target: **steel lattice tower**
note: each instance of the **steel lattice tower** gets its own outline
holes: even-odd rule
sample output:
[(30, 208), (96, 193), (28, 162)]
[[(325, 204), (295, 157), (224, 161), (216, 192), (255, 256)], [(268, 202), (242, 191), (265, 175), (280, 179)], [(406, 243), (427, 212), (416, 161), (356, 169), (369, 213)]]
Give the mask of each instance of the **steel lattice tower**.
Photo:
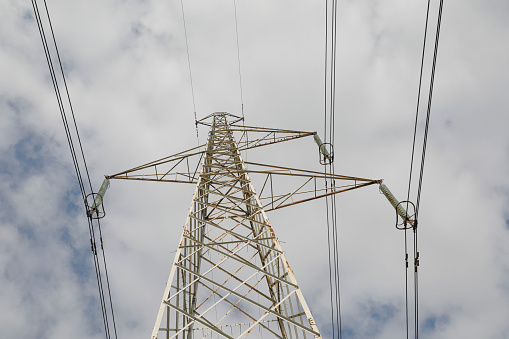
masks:
[[(314, 338), (321, 337), (311, 314), (246, 171), (241, 155), (225, 114), (214, 113), (200, 174), (189, 212), (161, 304), (152, 336), (156, 338), (160, 330), (166, 331), (170, 337), (195, 338), (199, 337), (228, 338), (258, 337), (271, 338)], [(166, 313), (166, 325), (160, 329), (164, 313)]]
[[(152, 338), (264, 338), (322, 338), (266, 214), (269, 211), (381, 182), (382, 181), (309, 171), (243, 161), (240, 151), (313, 135), (321, 153), (329, 156), (316, 133), (239, 125), (242, 118), (223, 112), (216, 112), (197, 122), (211, 127), (206, 144), (107, 177), (91, 210), (99, 215), (99, 206), (110, 179), (145, 180), (163, 182), (195, 183), (196, 187), (154, 326)], [(272, 177), (305, 180), (289, 193), (277, 194), (272, 185)], [(259, 174), (267, 176), (259, 195), (255, 190), (248, 174)], [(318, 188), (317, 179), (331, 181), (330, 187)], [(195, 171), (189, 165), (189, 159), (199, 157)], [(238, 143), (234, 137), (235, 131), (243, 134)], [(248, 132), (262, 137), (247, 138)]]

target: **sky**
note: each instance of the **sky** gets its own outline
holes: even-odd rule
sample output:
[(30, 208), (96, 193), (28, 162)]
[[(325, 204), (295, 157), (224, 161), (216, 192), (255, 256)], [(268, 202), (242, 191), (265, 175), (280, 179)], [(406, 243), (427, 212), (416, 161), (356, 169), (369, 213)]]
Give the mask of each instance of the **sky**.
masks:
[[(47, 0), (92, 184), (98, 190), (103, 177), (204, 143), (208, 130), (201, 126), (197, 140), (193, 111), (200, 118), (219, 110), (242, 116), (241, 102), (248, 125), (324, 132), (324, 1), (237, 1), (239, 51), (236, 43), (234, 1), (184, 1), (186, 33), (180, 1)], [(509, 2), (502, 0), (444, 0), (419, 217), (419, 325), (421, 338), (509, 338), (509, 155), (508, 110)], [(31, 4), (12, 0), (0, 0), (0, 331), (2, 338), (105, 338), (85, 212)], [(338, 29), (335, 162), (336, 173), (382, 180), (400, 200), (406, 199), (426, 9), (424, 0), (338, 1)], [(193, 185), (143, 182), (113, 181), (105, 199), (106, 216), (101, 222), (118, 338), (149, 337), (194, 189)], [(405, 304), (404, 233), (395, 229), (395, 212), (375, 186), (337, 195), (343, 338), (405, 338)], [(323, 337), (331, 338), (325, 201), (317, 201), (268, 214)], [(248, 160), (321, 171), (313, 139), (306, 139), (247, 152)], [(432, 0), (423, 87), (418, 125), (415, 168), (419, 168), (438, 5)], [(410, 200), (416, 200), (418, 174), (415, 170)], [(194, 96), (191, 91), (185, 32), (187, 37)], [(242, 94), (239, 82), (238, 54), (241, 62)]]

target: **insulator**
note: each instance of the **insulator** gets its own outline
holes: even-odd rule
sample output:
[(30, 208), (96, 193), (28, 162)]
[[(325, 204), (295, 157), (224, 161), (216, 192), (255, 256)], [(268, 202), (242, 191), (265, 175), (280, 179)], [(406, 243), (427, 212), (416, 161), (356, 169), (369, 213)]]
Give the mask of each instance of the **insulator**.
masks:
[(97, 195), (92, 206), (92, 209), (96, 209), (98, 205), (102, 204), (105, 194), (110, 185), (110, 180), (106, 178), (105, 178)]
[(89, 195), (94, 197), (94, 201), (90, 209), (87, 214), (91, 217), (93, 218), (94, 212), (96, 215), (95, 219), (96, 218), (100, 218), (104, 217), (104, 210), (103, 208), (101, 212), (99, 212), (99, 207), (102, 207), (104, 197), (108, 188), (109, 188), (110, 184), (110, 180), (107, 178), (105, 178), (102, 184), (98, 193), (97, 194), (93, 193), (89, 194), (87, 197), (87, 199)]
[[(324, 165), (332, 163), (334, 158), (333, 148), (332, 144), (328, 143), (323, 143), (317, 133), (315, 131), (314, 135), (314, 139), (319, 148), (320, 158), (320, 163)], [(328, 146), (330, 149), (330, 153), (327, 148)]]
[(404, 207), (399, 203), (397, 199), (388, 188), (385, 184), (381, 183), (380, 185), (380, 189), (394, 208), (395, 208), (398, 214), (402, 217), (404, 221), (409, 221), (410, 217)]

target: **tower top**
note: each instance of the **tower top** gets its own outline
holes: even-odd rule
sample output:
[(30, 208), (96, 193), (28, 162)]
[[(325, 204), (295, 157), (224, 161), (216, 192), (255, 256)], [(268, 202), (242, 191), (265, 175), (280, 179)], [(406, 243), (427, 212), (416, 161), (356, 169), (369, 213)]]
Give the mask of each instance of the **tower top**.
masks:
[(215, 112), (201, 119), (196, 121), (197, 124), (203, 124), (201, 125), (211, 126), (211, 122), (208, 121), (212, 119), (215, 117), (222, 116), (232, 118), (232, 121), (228, 121), (227, 123), (231, 125), (244, 120), (244, 118), (237, 116), (227, 112)]

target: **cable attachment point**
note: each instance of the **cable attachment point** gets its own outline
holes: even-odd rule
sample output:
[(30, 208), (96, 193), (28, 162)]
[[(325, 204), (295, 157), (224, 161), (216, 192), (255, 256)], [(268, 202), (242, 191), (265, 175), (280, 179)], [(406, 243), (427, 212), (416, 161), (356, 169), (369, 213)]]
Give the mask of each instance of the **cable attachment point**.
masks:
[[(99, 219), (104, 218), (105, 214), (105, 213), (102, 196), (98, 193), (91, 193), (86, 196), (87, 200), (87, 217), (94, 219)], [(91, 200), (92, 202), (92, 207), (89, 207), (88, 206), (90, 206), (89, 201)], [(95, 202), (97, 201), (98, 203)]]
[[(94, 219), (99, 219), (104, 218), (105, 212), (103, 203), (103, 199), (106, 193), (106, 190), (110, 187), (110, 182), (108, 178), (105, 178), (98, 193), (91, 193), (86, 196), (87, 214), (88, 217)], [(92, 203), (90, 208), (88, 208), (89, 204), (89, 197), (93, 198), (92, 199)]]
[[(387, 199), (395, 209), (396, 213), (396, 228), (401, 230), (413, 228), (415, 230), (417, 226), (417, 223), (415, 209), (415, 205), (410, 201), (404, 201), (398, 202), (397, 198), (396, 198), (385, 184), (381, 183), (380, 184), (379, 188), (382, 194), (384, 194)], [(402, 203), (406, 203), (407, 209), (410, 205), (413, 210), (413, 214), (409, 214), (405, 208), (403, 207)], [(401, 223), (399, 221), (401, 217)]]
[(323, 143), (317, 133), (315, 131), (314, 135), (314, 139), (319, 148), (319, 160), (320, 164), (325, 165), (331, 164), (334, 160), (334, 154), (333, 145), (330, 143)]
[[(401, 216), (398, 212), (396, 214), (396, 228), (400, 230), (411, 229), (416, 229), (417, 225), (417, 222), (414, 203), (410, 201), (401, 201), (397, 203), (396, 208), (396, 212), (400, 207), (401, 204), (406, 204), (405, 217)], [(412, 214), (409, 214), (409, 210), (411, 206)], [(400, 222), (399, 223), (400, 218), (400, 216), (402, 221)]]

